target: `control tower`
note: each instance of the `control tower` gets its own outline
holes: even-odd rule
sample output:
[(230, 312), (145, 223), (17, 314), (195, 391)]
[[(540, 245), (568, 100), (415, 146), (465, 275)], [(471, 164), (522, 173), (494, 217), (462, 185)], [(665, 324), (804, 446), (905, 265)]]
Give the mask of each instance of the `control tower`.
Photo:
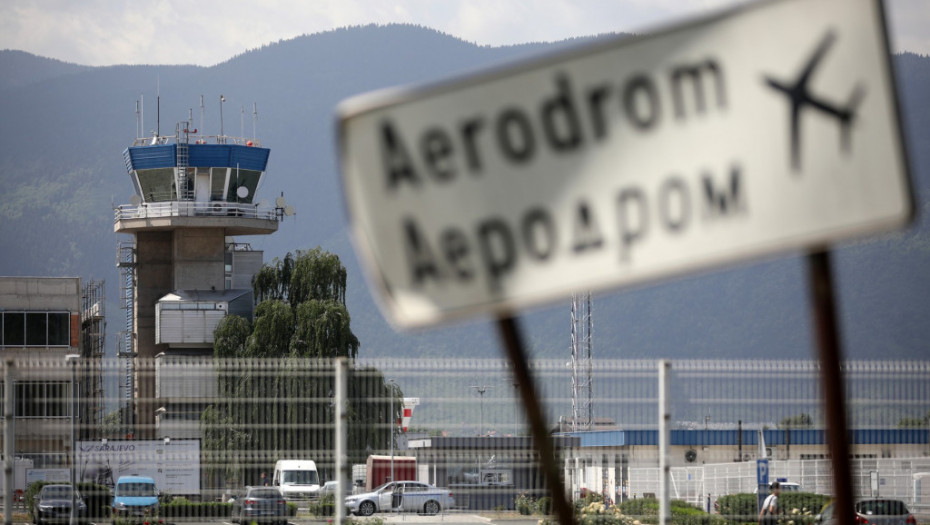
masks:
[[(254, 196), (267, 167), (270, 150), (262, 147), (256, 139), (200, 135), (186, 121), (177, 125), (174, 135), (137, 139), (123, 153), (134, 191), (129, 204), (116, 207), (114, 232), (134, 235), (134, 243), (120, 243), (117, 262), (123, 272), (121, 299), (127, 310), (127, 331), (121, 334), (120, 354), (132, 366), (127, 366), (126, 393), (129, 403), (123, 423), (134, 438), (151, 438), (155, 436), (156, 413), (165, 414), (164, 402), (156, 399), (155, 357), (212, 355), (214, 328), (225, 315), (234, 314), (251, 319), (253, 306), (251, 278), (262, 266), (262, 253), (234, 240), (233, 236), (268, 235), (277, 231), (280, 220), (294, 212), (278, 197), (275, 207), (265, 207)], [(209, 397), (209, 391), (196, 397)]]

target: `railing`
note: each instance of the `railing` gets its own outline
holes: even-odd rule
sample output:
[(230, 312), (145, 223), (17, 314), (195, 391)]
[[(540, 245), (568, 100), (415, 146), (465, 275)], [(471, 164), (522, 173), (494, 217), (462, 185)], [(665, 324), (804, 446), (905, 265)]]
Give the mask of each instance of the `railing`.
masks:
[(136, 205), (120, 205), (114, 211), (116, 221), (135, 219), (172, 217), (227, 217), (248, 218), (270, 220), (280, 220), (282, 215), (277, 208), (261, 208), (256, 204), (228, 202), (215, 202), (169, 201), (171, 202), (159, 202)]
[[(237, 137), (225, 135), (198, 135), (190, 134), (188, 137), (188, 144), (233, 144), (247, 146), (261, 147), (261, 140), (253, 138)], [(132, 147), (152, 145), (162, 145), (176, 142), (176, 136), (152, 136), (133, 139)]]

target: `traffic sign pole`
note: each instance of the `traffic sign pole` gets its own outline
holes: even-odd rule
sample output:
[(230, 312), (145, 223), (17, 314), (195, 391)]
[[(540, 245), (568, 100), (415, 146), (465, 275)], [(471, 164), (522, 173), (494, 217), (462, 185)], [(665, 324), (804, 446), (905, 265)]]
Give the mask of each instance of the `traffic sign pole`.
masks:
[(828, 443), (832, 461), (836, 519), (836, 523), (854, 523), (853, 499), (850, 481), (852, 477), (849, 461), (849, 456), (843, 374), (841, 364), (841, 352), (838, 334), (829, 251), (825, 250), (808, 253), (807, 262), (814, 314), (823, 390), (823, 400), (827, 422)]
[(515, 319), (511, 316), (500, 316), (497, 322), (499, 332), (513, 367), (514, 378), (519, 387), (523, 404), (526, 410), (531, 432), (539, 455), (539, 462), (551, 496), (554, 513), (559, 523), (566, 525), (575, 525), (573, 508), (568, 500), (562, 483), (551, 437), (548, 432), (533, 377), (530, 373), (521, 336)]

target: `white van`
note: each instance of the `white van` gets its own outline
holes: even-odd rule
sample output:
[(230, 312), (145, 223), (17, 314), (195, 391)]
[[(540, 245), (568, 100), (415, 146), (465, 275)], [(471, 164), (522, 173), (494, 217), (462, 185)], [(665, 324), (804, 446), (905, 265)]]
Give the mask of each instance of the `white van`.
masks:
[(310, 460), (277, 460), (272, 480), (272, 485), (278, 488), (287, 501), (302, 500), (314, 500), (318, 498), (320, 493), (320, 479), (314, 462)]

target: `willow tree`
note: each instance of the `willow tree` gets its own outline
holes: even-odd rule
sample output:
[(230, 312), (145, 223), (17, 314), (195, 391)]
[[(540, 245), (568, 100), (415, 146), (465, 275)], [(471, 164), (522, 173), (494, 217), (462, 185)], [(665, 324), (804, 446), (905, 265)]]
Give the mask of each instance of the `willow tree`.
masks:
[[(227, 316), (215, 330), (214, 356), (217, 360), (219, 397), (224, 401), (215, 404), (202, 423), (222, 427), (211, 429), (205, 447), (237, 446), (243, 448), (252, 461), (243, 483), (257, 481), (259, 471), (268, 469), (276, 458), (297, 457), (317, 460), (325, 472), (331, 463), (334, 446), (333, 371), (334, 358), (343, 357), (355, 359), (360, 344), (350, 327), (351, 318), (345, 304), (347, 272), (337, 256), (317, 248), (290, 254), (263, 267), (253, 278), (253, 292), (257, 302), (253, 322), (234, 316)], [(348, 392), (350, 396), (349, 417), (350, 462), (363, 462), (368, 451), (388, 449), (390, 424), (400, 412), (402, 403), (395, 402), (394, 418), (389, 413), (390, 393), (382, 374), (375, 369), (351, 369)]]

